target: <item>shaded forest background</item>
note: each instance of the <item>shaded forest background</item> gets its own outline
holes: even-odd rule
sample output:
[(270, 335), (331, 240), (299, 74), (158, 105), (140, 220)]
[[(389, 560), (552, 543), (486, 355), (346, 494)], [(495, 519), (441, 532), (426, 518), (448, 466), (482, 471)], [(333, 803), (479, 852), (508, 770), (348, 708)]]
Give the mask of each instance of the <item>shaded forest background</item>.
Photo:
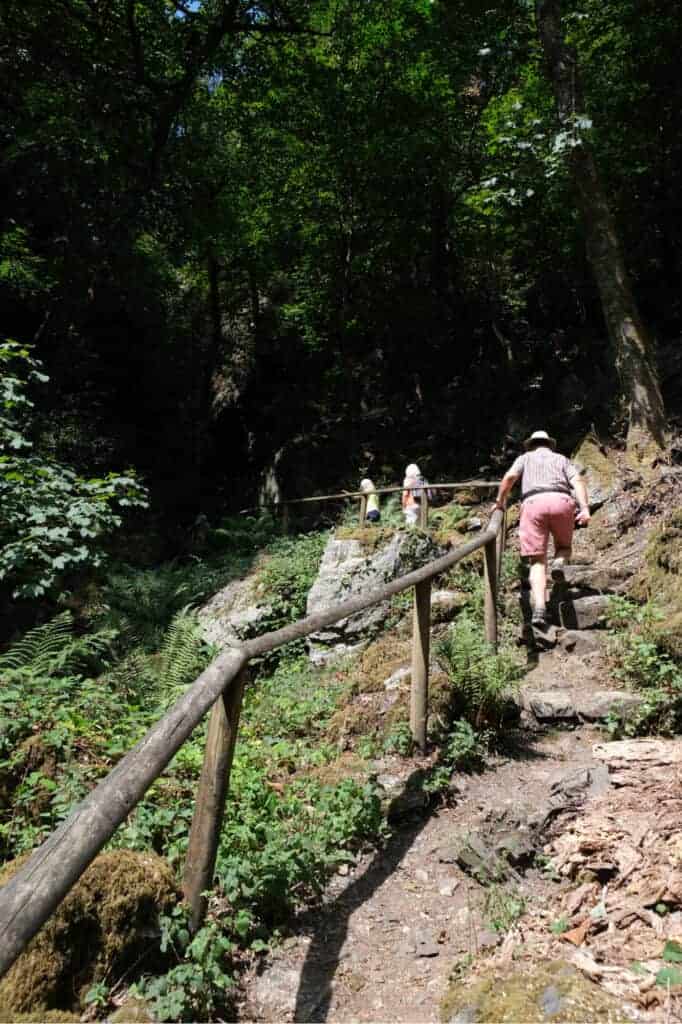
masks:
[(613, 208), (640, 309), (655, 337), (664, 397), (674, 419), (681, 381), (682, 81), (678, 73), (682, 31), (676, 7), (660, 0), (571, 0), (563, 5), (564, 34), (577, 51), (585, 107), (560, 124), (543, 65), (531, 4), (511, 1), (485, 7), (469, 0), (263, 0), (148, 0), (7, 0), (0, 13), (2, 111), (0, 118), (0, 295), (3, 335), (32, 346), (51, 380), (33, 389), (35, 448), (89, 475), (133, 466), (148, 486), (155, 516), (180, 525), (255, 504), (266, 477), (290, 497), (357, 482), (361, 474), (396, 483), (406, 461), (417, 460), (431, 478), (456, 477), (504, 464), (527, 430), (541, 425), (559, 435), (565, 450), (589, 429), (616, 437), (624, 426), (618, 384), (565, 156), (588, 138)]

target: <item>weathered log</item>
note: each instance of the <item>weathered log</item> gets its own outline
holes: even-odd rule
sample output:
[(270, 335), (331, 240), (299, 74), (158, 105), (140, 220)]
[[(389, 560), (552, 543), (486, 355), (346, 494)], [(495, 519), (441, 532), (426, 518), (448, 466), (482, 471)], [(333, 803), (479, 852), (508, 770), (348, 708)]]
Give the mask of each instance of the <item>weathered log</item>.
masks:
[(496, 651), (497, 647), (497, 559), (495, 538), (486, 542), (484, 552), (484, 577), (485, 581), (484, 612), (486, 640)]
[(206, 898), (203, 894), (211, 888), (229, 783), (244, 690), (249, 670), (244, 668), (215, 703), (210, 716), (203, 767), (198, 789), (185, 866), (183, 887), (185, 898), (191, 909), (190, 927), (193, 932), (197, 931), (206, 913)]
[(428, 707), (428, 680), (430, 645), (430, 610), (431, 578), (415, 586), (413, 602), (413, 630), (410, 717), (410, 724), (413, 740), (420, 750), (424, 752), (426, 745), (426, 730)]

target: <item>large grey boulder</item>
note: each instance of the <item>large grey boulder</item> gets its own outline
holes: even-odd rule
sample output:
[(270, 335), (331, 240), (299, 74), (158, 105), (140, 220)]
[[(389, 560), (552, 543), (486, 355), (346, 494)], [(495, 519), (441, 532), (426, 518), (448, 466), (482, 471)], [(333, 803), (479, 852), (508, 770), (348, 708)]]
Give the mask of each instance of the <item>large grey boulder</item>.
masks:
[(271, 608), (260, 591), (260, 584), (257, 576), (251, 576), (230, 583), (216, 594), (199, 610), (198, 615), (201, 631), (206, 641), (219, 647), (232, 646), (263, 630), (259, 628), (271, 614)]
[[(399, 530), (395, 533), (386, 546), (369, 556), (364, 554), (359, 540), (330, 538), (325, 548), (318, 575), (308, 595), (307, 615), (324, 612), (336, 604), (371, 591), (443, 554), (442, 550), (426, 535), (416, 531)], [(382, 629), (391, 611), (391, 602), (387, 600), (325, 628), (309, 638), (308, 648), (311, 661), (316, 664), (329, 663), (360, 649)]]

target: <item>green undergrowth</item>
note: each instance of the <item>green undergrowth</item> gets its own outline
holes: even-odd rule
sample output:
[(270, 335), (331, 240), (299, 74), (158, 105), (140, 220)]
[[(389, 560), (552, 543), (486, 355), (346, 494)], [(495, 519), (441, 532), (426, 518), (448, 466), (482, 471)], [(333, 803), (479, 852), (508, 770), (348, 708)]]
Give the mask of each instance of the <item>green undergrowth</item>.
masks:
[[(131, 976), (125, 981), (148, 999), (158, 1020), (216, 1019), (229, 1013), (234, 979), (241, 961), (271, 943), (293, 910), (318, 898), (329, 875), (365, 846), (380, 843), (388, 830), (372, 763), (377, 756), (413, 754), (405, 699), (372, 731), (366, 715), (347, 744), (335, 726), (367, 689), (382, 698), (385, 668), (400, 661), (398, 633), (377, 640), (360, 659), (326, 670), (314, 669), (293, 644), (274, 662), (260, 663), (247, 687), (207, 923), (198, 935), (190, 938), (185, 911), (180, 905), (160, 920), (161, 942), (172, 963), (163, 976)], [(192, 607), (229, 567), (209, 559), (204, 564), (164, 566), (138, 581), (119, 568), (79, 621), (67, 613), (29, 633), (2, 657), (0, 700), (0, 853), (5, 863), (38, 844), (141, 737), (210, 660), (214, 652), (203, 642)], [(452, 772), (479, 768), (504, 719), (504, 707), (518, 669), (508, 653), (494, 654), (483, 642), (480, 566), (473, 560), (453, 574), (466, 605), (438, 648), (443, 669), (433, 677), (433, 707), (439, 709), (431, 735), (442, 753), (425, 786), (434, 793), (446, 786)], [(206, 735), (199, 727), (117, 832), (109, 847), (159, 853), (181, 877)], [(269, 629), (301, 616), (326, 537), (325, 533), (271, 539), (257, 559), (264, 590), (274, 606)], [(99, 981), (89, 994), (90, 1015), (105, 1016), (119, 992), (110, 981)]]
[[(259, 576), (263, 590), (263, 599), (270, 608), (269, 615), (258, 620), (257, 633), (261, 633), (275, 630), (306, 616), (307, 595), (317, 575), (321, 558), (328, 536), (326, 531), (277, 538), (267, 546), (260, 560)], [(284, 659), (295, 657), (304, 652), (304, 640), (297, 640), (264, 656), (261, 663), (271, 668)]]
[(640, 606), (626, 598), (615, 597), (610, 602), (609, 615), (612, 631), (610, 650), (616, 677), (643, 697), (642, 703), (625, 717), (614, 712), (606, 723), (613, 736), (635, 736), (655, 733), (673, 735), (682, 731), (682, 660), (671, 653), (667, 636), (661, 632), (661, 625), (667, 615), (657, 602), (651, 600)]
[(280, 542), (275, 521), (267, 513), (257, 517), (234, 517), (225, 519), (213, 529), (209, 529), (191, 553), (181, 560), (173, 560), (152, 568), (143, 569), (121, 561), (113, 563), (100, 586), (92, 584), (75, 603), (79, 619), (87, 630), (107, 628), (117, 631), (117, 652), (139, 649), (150, 654), (157, 651), (173, 618), (181, 611), (197, 607), (233, 580), (244, 576), (263, 552), (277, 551)]
[[(209, 1019), (226, 1012), (235, 964), (246, 950), (262, 947), (293, 908), (317, 896), (329, 874), (366, 842), (381, 840), (384, 827), (378, 792), (366, 776), (328, 780), (316, 773), (332, 763), (338, 751), (327, 739), (326, 724), (349, 684), (343, 672), (319, 673), (290, 645), (276, 667), (261, 664), (247, 690), (232, 776), (230, 796), (216, 868), (217, 883), (207, 926), (191, 941), (182, 908), (162, 922), (162, 940), (177, 961), (166, 976), (137, 980), (160, 1020)], [(202, 641), (194, 613), (185, 606), (201, 598), (226, 565), (194, 565), (172, 565), (144, 573), (141, 580), (118, 568), (79, 622), (67, 611), (14, 644), (0, 662), (0, 854), (5, 864), (43, 840), (196, 677), (214, 653)], [(206, 732), (199, 727), (116, 834), (110, 847), (160, 853), (179, 874), (184, 863)], [(272, 540), (259, 558), (267, 595), (276, 599), (273, 627), (303, 615), (307, 592), (316, 573), (325, 535)], [(100, 982), (90, 994), (90, 1012), (104, 1013), (110, 1004), (110, 987)], [(92, 632), (81, 633), (85, 620)]]

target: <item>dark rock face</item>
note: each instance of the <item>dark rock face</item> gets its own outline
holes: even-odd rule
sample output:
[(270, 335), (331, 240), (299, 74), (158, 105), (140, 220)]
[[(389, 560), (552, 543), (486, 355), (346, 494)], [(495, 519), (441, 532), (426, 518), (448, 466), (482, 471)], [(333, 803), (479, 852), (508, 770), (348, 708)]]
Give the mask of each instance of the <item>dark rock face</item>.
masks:
[(617, 471), (613, 465), (600, 448), (593, 440), (586, 438), (572, 456), (572, 460), (581, 473), (587, 487), (589, 501), (592, 509), (599, 507), (607, 502), (617, 494), (620, 488), (620, 483)]

